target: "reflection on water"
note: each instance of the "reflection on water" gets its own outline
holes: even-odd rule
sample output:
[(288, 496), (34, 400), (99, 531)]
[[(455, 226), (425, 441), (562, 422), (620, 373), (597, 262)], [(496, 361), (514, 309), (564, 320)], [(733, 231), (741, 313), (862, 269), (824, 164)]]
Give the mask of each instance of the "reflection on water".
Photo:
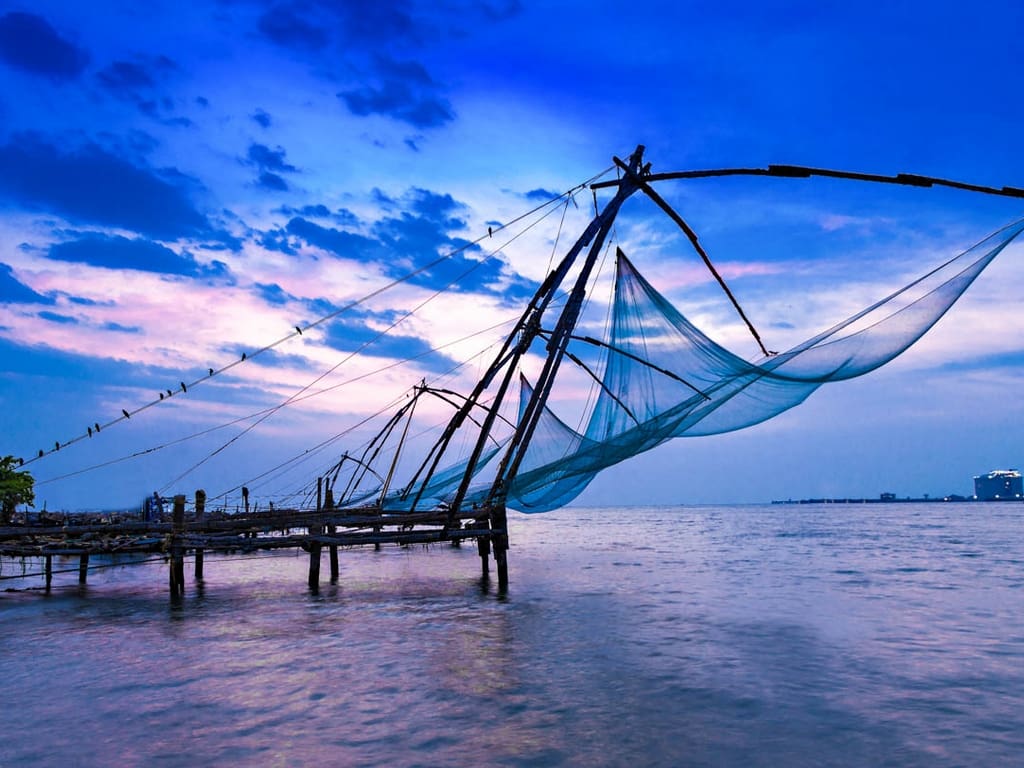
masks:
[[(0, 594), (0, 675), (6, 695), (0, 765), (299, 765), (766, 765), (988, 765), (1024, 763), (1024, 506), (906, 505), (580, 509), (530, 517), (512, 515), (511, 588), (506, 597), (480, 585), (475, 547), (342, 552), (342, 579), (314, 596), (305, 589), (306, 559), (285, 553), (256, 560), (207, 560), (205, 589), (190, 583), (182, 605), (170, 605), (163, 564), (128, 566), (97, 572), (82, 589), (71, 574), (48, 597), (35, 590)], [(18, 586), (39, 587), (38, 577)]]

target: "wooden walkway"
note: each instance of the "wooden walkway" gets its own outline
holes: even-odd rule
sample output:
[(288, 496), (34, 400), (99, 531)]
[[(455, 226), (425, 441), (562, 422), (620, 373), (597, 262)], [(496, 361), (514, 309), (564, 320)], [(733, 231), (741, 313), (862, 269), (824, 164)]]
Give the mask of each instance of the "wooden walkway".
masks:
[[(0, 557), (43, 559), (46, 590), (51, 589), (54, 556), (79, 557), (79, 583), (86, 583), (90, 556), (135, 553), (161, 554), (167, 557), (170, 598), (181, 599), (185, 588), (185, 556), (193, 556), (195, 579), (202, 580), (205, 553), (246, 553), (270, 549), (299, 548), (309, 553), (309, 588), (315, 592), (319, 587), (321, 563), (325, 548), (329, 556), (330, 580), (335, 581), (339, 575), (338, 548), (388, 544), (408, 545), (448, 542), (456, 546), (469, 539), (476, 539), (485, 580), (489, 575), (488, 559), (494, 542), (499, 568), (499, 588), (508, 586), (503, 544), (507, 542), (504, 510), (475, 509), (454, 514), (444, 511), (404, 513), (370, 509), (281, 509), (238, 515), (204, 514), (205, 497), (201, 491), (196, 494), (195, 515), (185, 516), (185, 496), (175, 496), (171, 521), (92, 522), (59, 526), (40, 524), (14, 525), (0, 528)], [(492, 524), (492, 520), (500, 521), (500, 528)]]

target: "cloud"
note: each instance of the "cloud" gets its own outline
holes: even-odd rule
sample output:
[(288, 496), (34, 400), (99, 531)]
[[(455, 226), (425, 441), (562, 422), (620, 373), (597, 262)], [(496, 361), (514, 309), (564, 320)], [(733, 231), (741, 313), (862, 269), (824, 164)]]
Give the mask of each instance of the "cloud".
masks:
[(537, 188), (527, 192), (523, 195), (526, 200), (538, 202), (545, 202), (559, 197), (560, 193), (551, 191), (543, 188)]
[(273, 191), (287, 191), (289, 187), (286, 181), (279, 175), (275, 173), (264, 171), (257, 177), (257, 184), (262, 188)]
[(0, 304), (22, 304), (35, 303), (51, 305), (55, 303), (53, 298), (44, 296), (36, 292), (28, 286), (22, 283), (14, 277), (12, 269), (9, 265), (0, 262)]
[(282, 305), (295, 298), (285, 291), (277, 283), (267, 284), (255, 283), (254, 286), (263, 300), (270, 304), (278, 305)]
[(263, 128), (266, 129), (270, 127), (272, 123), (272, 118), (268, 113), (261, 109), (258, 109), (249, 117), (255, 122)]
[(78, 324), (78, 320), (72, 316), (64, 315), (49, 311), (44, 311), (37, 312), (37, 316), (45, 320), (61, 324)]
[(249, 147), (247, 155), (249, 162), (265, 170), (280, 172), (298, 172), (298, 168), (286, 162), (284, 158), (286, 153), (284, 149), (280, 147), (273, 150), (262, 144), (254, 143)]
[(513, 272), (498, 259), (480, 260), (474, 257), (482, 250), (463, 238), (453, 237), (452, 233), (465, 229), (466, 223), (461, 216), (467, 207), (449, 195), (414, 187), (398, 201), (376, 192), (396, 208), (406, 208), (400, 214), (386, 216), (369, 224), (366, 233), (324, 226), (299, 216), (293, 217), (283, 230), (273, 230), (262, 234), (263, 246), (286, 253), (294, 253), (294, 243), (288, 236), (344, 258), (376, 263), (385, 275), (394, 278), (401, 277), (445, 255), (451, 256), (410, 278), (409, 283), (433, 290), (445, 288), (466, 292), (481, 292), (505, 296), (509, 291), (516, 297), (532, 294), (533, 285)]
[(228, 274), (226, 266), (217, 260), (208, 266), (200, 264), (187, 252), (179, 254), (158, 243), (143, 239), (130, 239), (120, 236), (113, 236), (91, 233), (76, 240), (51, 245), (47, 255), (50, 259), (67, 262), (82, 263), (109, 269), (126, 269), (163, 274), (211, 278), (223, 277)]
[(288, 233), (301, 239), (311, 245), (345, 258), (368, 260), (386, 257), (386, 252), (379, 241), (359, 234), (333, 228), (324, 227), (300, 217), (295, 217), (289, 221), (286, 228)]
[(317, 51), (325, 47), (329, 40), (323, 28), (301, 17), (296, 9), (280, 3), (262, 15), (259, 21), (259, 31), (274, 43), (287, 48), (310, 51)]
[(395, 61), (385, 57), (377, 57), (375, 69), (376, 84), (337, 93), (351, 113), (361, 116), (380, 114), (420, 129), (436, 128), (454, 120), (455, 114), (450, 102), (442, 96), (440, 87), (419, 63), (411, 61)]
[(152, 77), (145, 67), (137, 63), (122, 61), (115, 61), (97, 74), (97, 78), (102, 86), (111, 91), (121, 94), (133, 94), (140, 89), (153, 87), (155, 83)]
[(268, 250), (283, 253), (287, 255), (296, 255), (295, 244), (289, 239), (287, 231), (280, 229), (266, 231), (259, 234), (256, 242), (262, 247)]
[(253, 143), (248, 149), (246, 162), (251, 165), (256, 166), (260, 171), (257, 182), (259, 186), (275, 191), (287, 191), (289, 186), (280, 173), (295, 173), (300, 172), (298, 168), (285, 161), (285, 150), (280, 147), (272, 149), (263, 144)]
[[(342, 352), (354, 352), (358, 349), (362, 355), (403, 360), (425, 355), (420, 364), (430, 370), (441, 372), (448, 370), (457, 364), (453, 359), (439, 352), (430, 353), (431, 347), (425, 340), (415, 336), (401, 335), (394, 329), (381, 336), (400, 315), (350, 312), (329, 324), (325, 336), (325, 343), (332, 348)], [(360, 349), (364, 344), (368, 344), (364, 349)]]
[(84, 71), (89, 58), (87, 53), (59, 35), (45, 19), (38, 15), (21, 12), (10, 12), (0, 17), (0, 58), (12, 67), (34, 74), (42, 75), (59, 81), (77, 78)]
[(125, 326), (111, 321), (103, 324), (102, 328), (104, 330), (123, 333), (138, 334), (142, 332), (142, 329), (138, 326)]
[(134, 164), (94, 144), (71, 150), (56, 146), (36, 133), (22, 133), (14, 136), (8, 144), (0, 146), (0, 202), (54, 213), (76, 223), (89, 223), (128, 229), (156, 239), (175, 239), (184, 237), (210, 235), (210, 223), (193, 205), (181, 184), (187, 178), (175, 169), (160, 171)]
[(154, 57), (139, 57), (133, 61), (116, 60), (97, 73), (96, 78), (101, 87), (114, 97), (135, 105), (142, 113), (167, 125), (192, 126), (192, 121), (187, 118), (178, 116), (168, 116), (175, 111), (175, 103), (173, 99), (155, 93), (160, 83), (168, 74), (178, 70), (178, 65), (166, 56), (161, 55)]

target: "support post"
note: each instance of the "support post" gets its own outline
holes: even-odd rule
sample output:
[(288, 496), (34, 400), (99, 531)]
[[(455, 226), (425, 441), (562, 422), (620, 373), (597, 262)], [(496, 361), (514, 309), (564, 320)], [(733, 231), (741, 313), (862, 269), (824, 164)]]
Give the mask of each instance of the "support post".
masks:
[[(329, 547), (330, 573), (331, 583), (337, 583), (339, 576), (339, 569), (338, 548), (337, 544), (331, 544)], [(336, 525), (327, 525), (328, 534), (336, 534)]]
[[(331, 543), (329, 547), (330, 577), (331, 583), (336, 583), (339, 577), (338, 548), (337, 544)], [(328, 483), (325, 489), (324, 508), (327, 510), (333, 510), (335, 505), (332, 486)], [(327, 532), (332, 535), (336, 533), (336, 526), (332, 524), (326, 526)]]
[(493, 536), (494, 556), (498, 574), (498, 586), (500, 591), (506, 590), (508, 583), (507, 552), (509, 545), (507, 527), (507, 517), (504, 503), (492, 507), (491, 514), (491, 527), (495, 532)]
[[(478, 552), (481, 559), (482, 573), (482, 578), (485, 582), (489, 580), (489, 563), (488, 559), (491, 551), (491, 536), (482, 536), (477, 538)], [(487, 523), (486, 519), (478, 519), (474, 522), (479, 527)]]
[[(205, 521), (205, 510), (206, 494), (204, 490), (198, 489), (195, 495), (195, 513), (197, 525), (202, 526)], [(204, 575), (203, 571), (204, 567), (204, 549), (198, 546), (195, 550), (195, 564), (194, 579), (197, 581), (203, 581)]]
[(45, 555), (45, 564), (44, 568), (45, 572), (45, 586), (46, 592), (50, 592), (52, 581), (52, 555)]
[(184, 594), (184, 553), (180, 541), (180, 537), (184, 530), (184, 516), (185, 496), (180, 494), (175, 496), (173, 500), (172, 531), (170, 546), (170, 567), (169, 580), (170, 592), (172, 600), (179, 600)]
[(79, 570), (79, 584), (86, 584), (89, 559), (89, 553), (83, 553), (80, 555)]
[[(310, 559), (308, 584), (310, 589), (314, 594), (318, 592), (320, 575), (320, 570), (322, 546), (320, 542), (311, 540), (309, 543)], [(319, 536), (322, 531), (322, 525), (310, 525), (309, 530), (309, 536)]]

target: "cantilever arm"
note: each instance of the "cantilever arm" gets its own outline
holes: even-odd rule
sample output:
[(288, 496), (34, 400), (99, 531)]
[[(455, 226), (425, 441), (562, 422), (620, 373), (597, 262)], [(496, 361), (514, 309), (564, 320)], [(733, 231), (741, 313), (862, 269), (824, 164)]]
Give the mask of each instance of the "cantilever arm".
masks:
[[(816, 176), (921, 187), (943, 186), (962, 190), (1007, 197), (1024, 198), (1024, 189), (1010, 186), (993, 187), (915, 174), (899, 173), (893, 176), (780, 164), (772, 164), (765, 168), (731, 168), (696, 170), (648, 174), (644, 177), (647, 182), (684, 179), (709, 178), (731, 176), (760, 176), (790, 178), (806, 178)], [(621, 182), (616, 180), (591, 184), (593, 190), (615, 186)]]

